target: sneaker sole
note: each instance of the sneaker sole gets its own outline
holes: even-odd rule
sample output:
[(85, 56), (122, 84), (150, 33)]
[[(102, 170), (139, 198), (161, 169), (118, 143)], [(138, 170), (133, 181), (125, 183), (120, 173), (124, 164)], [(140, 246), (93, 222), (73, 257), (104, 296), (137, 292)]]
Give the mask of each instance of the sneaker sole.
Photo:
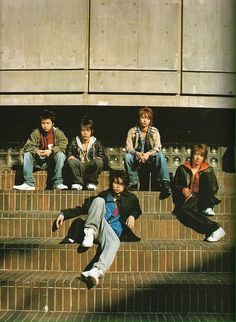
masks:
[(225, 236), (225, 233), (223, 234), (217, 239), (213, 240), (209, 240), (210, 237), (206, 239), (208, 242), (216, 242), (220, 240), (221, 238)]
[(13, 189), (21, 191), (35, 191), (35, 188), (32, 189), (28, 188), (24, 189), (20, 188), (17, 188), (13, 187)]
[(95, 286), (98, 285), (99, 281), (99, 279), (93, 276), (89, 275), (87, 278), (90, 283)]

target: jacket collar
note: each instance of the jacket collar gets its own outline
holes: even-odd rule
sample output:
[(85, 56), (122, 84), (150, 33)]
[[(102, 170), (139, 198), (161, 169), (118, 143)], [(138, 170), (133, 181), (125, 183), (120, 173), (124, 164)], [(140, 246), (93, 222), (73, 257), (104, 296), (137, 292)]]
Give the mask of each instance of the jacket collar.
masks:
[[(92, 145), (95, 143), (96, 139), (94, 136), (91, 136), (90, 139), (87, 149), (87, 151), (89, 151)], [(82, 148), (82, 143), (79, 137), (77, 135), (76, 137), (76, 141), (78, 145), (80, 148), (81, 150)]]
[[(209, 164), (206, 162), (204, 162), (200, 165), (199, 172), (202, 171), (207, 170), (205, 169), (209, 168)], [(190, 169), (188, 170), (192, 170), (192, 168), (190, 162), (186, 161), (188, 162), (186, 162), (183, 164), (185, 168)]]

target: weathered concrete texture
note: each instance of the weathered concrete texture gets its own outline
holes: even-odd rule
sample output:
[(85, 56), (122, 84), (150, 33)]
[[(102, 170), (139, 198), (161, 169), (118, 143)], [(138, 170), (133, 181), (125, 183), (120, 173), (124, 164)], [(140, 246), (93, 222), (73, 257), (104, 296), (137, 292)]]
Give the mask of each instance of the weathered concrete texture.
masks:
[(233, 0), (162, 0), (158, 1), (128, 0), (116, 0), (112, 1), (102, 0), (34, 0), (1, 0), (0, 22), (1, 26), (0, 36), (1, 42), (0, 65), (0, 105), (95, 105), (138, 106), (147, 105), (154, 106), (234, 108), (235, 104), (232, 97), (235, 93), (234, 52), (234, 21), (235, 13)]

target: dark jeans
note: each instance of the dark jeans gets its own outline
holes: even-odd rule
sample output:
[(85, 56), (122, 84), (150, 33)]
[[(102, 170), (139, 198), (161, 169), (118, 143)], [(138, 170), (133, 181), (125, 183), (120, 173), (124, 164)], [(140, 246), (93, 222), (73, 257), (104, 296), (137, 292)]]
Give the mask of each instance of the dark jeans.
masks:
[(88, 162), (82, 162), (76, 159), (70, 159), (72, 160), (67, 160), (67, 167), (69, 171), (69, 174), (71, 178), (71, 183), (74, 184), (79, 184), (83, 185), (89, 183), (98, 184), (98, 176), (101, 172), (103, 168), (103, 160), (99, 159), (96, 159), (92, 161)]
[(176, 212), (177, 218), (183, 225), (192, 229), (199, 233), (204, 234), (208, 237), (216, 230), (221, 226), (217, 223), (217, 222), (209, 220), (198, 208), (198, 198), (194, 196), (187, 200), (189, 201), (184, 203), (180, 209)]

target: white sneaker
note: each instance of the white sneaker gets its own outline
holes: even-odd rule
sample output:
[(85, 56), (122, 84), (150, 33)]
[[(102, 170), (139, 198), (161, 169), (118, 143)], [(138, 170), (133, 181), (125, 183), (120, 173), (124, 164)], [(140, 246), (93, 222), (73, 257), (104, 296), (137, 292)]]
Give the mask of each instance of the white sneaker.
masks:
[(87, 279), (95, 286), (99, 283), (99, 278), (103, 276), (103, 272), (102, 270), (97, 268), (98, 267), (94, 267), (89, 271), (82, 272), (82, 275)]
[(79, 184), (72, 184), (71, 189), (74, 190), (78, 190), (79, 191), (83, 189), (83, 186)]
[(85, 235), (84, 239), (82, 243), (82, 246), (88, 248), (93, 246), (94, 237), (94, 233), (95, 233), (93, 228), (85, 228), (84, 231)]
[(212, 208), (208, 208), (204, 210), (201, 212), (205, 215), (210, 216), (214, 216), (215, 214), (215, 213)]
[(63, 190), (67, 190), (68, 188), (69, 187), (63, 184), (60, 184), (56, 186), (55, 185), (54, 189)]
[(220, 228), (219, 228), (210, 235), (206, 240), (211, 242), (215, 242), (221, 239), (225, 234), (225, 232), (221, 226)]
[(25, 183), (24, 183), (20, 185), (15, 185), (14, 184), (13, 189), (20, 190), (27, 190), (31, 191), (35, 190), (35, 187), (33, 186), (31, 186)]
[(91, 183), (87, 184), (87, 189), (90, 190), (96, 191), (97, 190), (97, 186), (94, 184)]

